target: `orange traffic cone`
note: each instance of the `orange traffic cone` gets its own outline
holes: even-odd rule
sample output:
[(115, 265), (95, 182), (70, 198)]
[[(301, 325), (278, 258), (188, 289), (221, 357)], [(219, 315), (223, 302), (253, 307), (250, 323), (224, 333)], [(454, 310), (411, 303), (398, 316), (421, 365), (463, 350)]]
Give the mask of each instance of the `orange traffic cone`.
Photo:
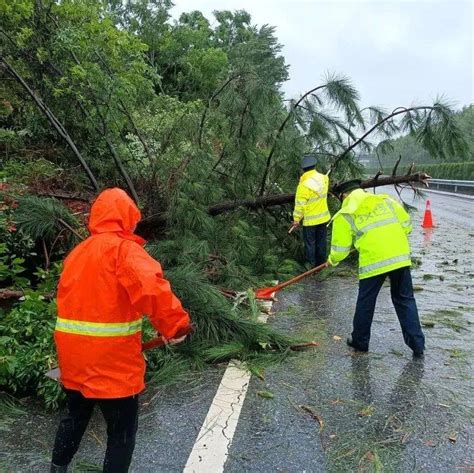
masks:
[(423, 219), (422, 226), (424, 228), (433, 228), (435, 227), (430, 206), (430, 200), (426, 200), (426, 206)]

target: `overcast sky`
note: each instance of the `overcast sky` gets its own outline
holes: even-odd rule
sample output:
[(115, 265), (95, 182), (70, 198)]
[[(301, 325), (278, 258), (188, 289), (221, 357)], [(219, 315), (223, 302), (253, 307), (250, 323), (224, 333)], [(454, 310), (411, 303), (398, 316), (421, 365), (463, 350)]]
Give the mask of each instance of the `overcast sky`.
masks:
[(282, 86), (287, 96), (294, 97), (320, 83), (326, 71), (337, 72), (350, 76), (361, 95), (362, 105), (377, 105), (389, 108), (415, 103), (430, 102), (439, 94), (444, 94), (459, 107), (474, 102), (473, 90), (474, 74), (473, 47), (473, 27), (474, 1), (433, 0), (364, 1), (272, 0), (174, 0), (175, 6), (171, 13), (176, 18), (184, 11), (199, 10), (214, 23), (212, 11), (244, 9), (251, 14), (253, 23), (259, 25), (268, 24), (276, 27), (276, 36), (284, 46), (283, 54), (290, 67), (290, 79)]

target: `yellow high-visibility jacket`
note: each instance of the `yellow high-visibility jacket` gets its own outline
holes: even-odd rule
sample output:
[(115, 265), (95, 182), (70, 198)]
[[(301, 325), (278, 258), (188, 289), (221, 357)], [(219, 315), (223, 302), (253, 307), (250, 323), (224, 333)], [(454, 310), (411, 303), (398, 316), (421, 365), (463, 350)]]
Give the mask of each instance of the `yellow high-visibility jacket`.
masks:
[(295, 199), (295, 205), (293, 215), (294, 222), (303, 220), (303, 226), (317, 225), (330, 221), (330, 216), (327, 204), (327, 197), (329, 184), (329, 180), (328, 176), (317, 172), (316, 170), (311, 170), (304, 173), (301, 177), (297, 189)]
[(334, 215), (333, 220), (331, 250), (328, 260), (330, 264), (336, 265), (348, 256), (353, 245), (359, 253), (359, 278), (363, 279), (382, 274), (403, 267), (411, 265), (409, 241), (407, 235), (411, 232), (412, 228), (409, 215), (399, 203), (387, 195), (376, 195), (368, 193), (361, 189), (353, 190), (344, 200), (341, 209)]

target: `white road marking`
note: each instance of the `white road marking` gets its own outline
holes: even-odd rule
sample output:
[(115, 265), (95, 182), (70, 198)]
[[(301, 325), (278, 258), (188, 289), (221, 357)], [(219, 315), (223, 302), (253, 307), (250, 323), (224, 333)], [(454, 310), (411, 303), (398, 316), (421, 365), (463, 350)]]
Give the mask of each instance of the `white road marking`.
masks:
[[(238, 361), (233, 360), (229, 364), (224, 374), (215, 396), (197, 438), (192, 451), (184, 468), (184, 473), (219, 473), (224, 471), (224, 467), (237, 426), (240, 414), (247, 391), (251, 375)], [(265, 301), (261, 303), (265, 311), (269, 311), (272, 305), (272, 301)], [(260, 321), (266, 323), (269, 314), (262, 312), (259, 317)]]

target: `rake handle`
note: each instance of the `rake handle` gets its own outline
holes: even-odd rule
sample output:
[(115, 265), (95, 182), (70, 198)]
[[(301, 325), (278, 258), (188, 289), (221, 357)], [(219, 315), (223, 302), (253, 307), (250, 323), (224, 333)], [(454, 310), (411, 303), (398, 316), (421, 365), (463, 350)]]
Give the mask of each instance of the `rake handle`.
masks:
[(322, 264), (303, 273), (289, 280), (277, 285), (272, 288), (275, 292), (281, 289), (299, 281), (304, 278), (321, 271), (326, 268), (327, 268), (327, 264), (326, 262)]
[[(142, 344), (142, 351), (144, 351), (157, 347), (165, 345), (165, 341), (161, 335), (152, 339)], [(175, 334), (173, 338), (180, 338), (194, 332), (196, 330), (192, 324), (188, 326), (181, 329)]]
[[(144, 351), (157, 347), (165, 345), (165, 341), (161, 335), (152, 339), (142, 344), (142, 351)], [(190, 325), (181, 329), (175, 334), (173, 338), (180, 338), (196, 331), (194, 325)], [(55, 367), (47, 372), (45, 375), (50, 378), (59, 382), (61, 374), (59, 367)]]

